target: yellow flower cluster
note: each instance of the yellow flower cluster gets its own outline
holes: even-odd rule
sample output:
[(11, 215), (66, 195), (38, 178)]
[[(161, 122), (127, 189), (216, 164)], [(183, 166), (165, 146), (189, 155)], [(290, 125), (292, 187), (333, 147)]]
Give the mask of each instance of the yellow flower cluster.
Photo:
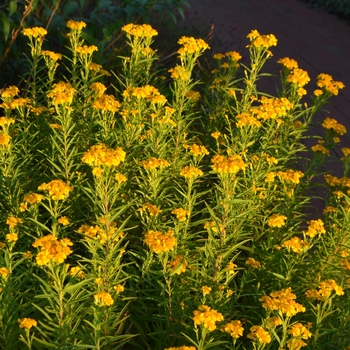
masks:
[(75, 267), (71, 267), (70, 272), (69, 271), (70, 276), (76, 276), (80, 278), (83, 278), (85, 275), (84, 271), (82, 270), (80, 266), (73, 266)]
[(318, 234), (325, 234), (326, 232), (323, 221), (320, 219), (316, 219), (318, 220), (311, 220), (309, 223), (309, 225), (307, 231), (303, 231), (306, 235), (312, 238), (316, 236)]
[(280, 227), (285, 226), (285, 222), (287, 219), (287, 217), (283, 215), (277, 214), (273, 214), (268, 221), (268, 226), (271, 227), (275, 227), (282, 228)]
[(114, 302), (113, 298), (112, 297), (108, 292), (102, 291), (94, 295), (94, 300), (96, 305), (103, 306), (111, 306)]
[(198, 310), (195, 310), (193, 319), (195, 326), (200, 325), (202, 325), (210, 331), (212, 331), (216, 329), (216, 322), (219, 322), (224, 320), (224, 318), (222, 314), (206, 305), (201, 305), (203, 306), (198, 307)]
[(34, 248), (40, 247), (40, 250), (36, 257), (36, 261), (38, 265), (42, 266), (47, 264), (51, 261), (59, 263), (63, 263), (67, 256), (71, 254), (72, 250), (68, 247), (74, 245), (68, 238), (64, 238), (60, 240), (56, 237), (51, 234), (38, 239), (32, 244)]
[(71, 20), (67, 21), (66, 26), (70, 29), (80, 31), (84, 28), (86, 27), (86, 23), (82, 21), (78, 21)]
[(179, 208), (173, 209), (171, 213), (176, 215), (176, 217), (180, 222), (185, 221), (186, 221), (189, 211), (185, 209)]
[(1, 134), (0, 132), (0, 146), (6, 146), (10, 143), (11, 137), (10, 135), (6, 134)]
[(291, 70), (297, 68), (298, 68), (298, 62), (293, 59), (286, 57), (280, 59), (276, 62), (282, 65), (289, 70)]
[(30, 28), (26, 28), (22, 30), (23, 35), (30, 37), (38, 38), (42, 38), (43, 37), (47, 34), (47, 32), (44, 28), (40, 27), (34, 27)]
[(338, 285), (337, 284), (334, 279), (329, 279), (325, 281), (324, 281), (319, 284), (318, 289), (312, 289), (305, 292), (306, 297), (312, 299), (316, 299), (322, 301), (326, 299), (331, 296), (332, 291), (334, 291), (336, 295), (340, 296), (344, 295), (344, 292), (342, 287)]
[(336, 81), (333, 80), (332, 76), (322, 73), (323, 74), (319, 74), (317, 78), (317, 86), (324, 89), (333, 95), (338, 95), (338, 93), (339, 89), (343, 89), (345, 86), (342, 82)]
[(170, 166), (170, 164), (167, 160), (163, 159), (160, 159), (153, 157), (146, 160), (141, 161), (141, 165), (146, 169), (150, 169), (153, 170), (159, 168), (157, 167), (161, 168)]
[(1, 96), (3, 99), (7, 99), (12, 98), (18, 95), (20, 91), (17, 86), (11, 86), (5, 89), (1, 92)]
[(300, 238), (296, 236), (292, 238), (283, 242), (282, 247), (284, 247), (288, 249), (288, 251), (292, 250), (294, 252), (300, 254), (298, 253), (305, 252), (309, 247), (309, 243), (305, 241), (300, 239)]
[(157, 206), (150, 203), (146, 203), (139, 209), (137, 210), (141, 212), (142, 212), (146, 210), (150, 213), (151, 216), (155, 216), (162, 212), (162, 210), (157, 207)]
[(239, 114), (236, 116), (237, 121), (236, 126), (240, 128), (247, 126), (252, 126), (261, 127), (261, 122), (255, 118), (255, 117), (248, 113), (244, 112)]
[(252, 30), (246, 37), (250, 40), (251, 44), (246, 47), (250, 47), (263, 48), (267, 49), (271, 47), (271, 46), (275, 46), (277, 45), (277, 41), (276, 37), (272, 34), (266, 35), (262, 35), (256, 30)]
[(304, 86), (309, 82), (310, 82), (310, 78), (307, 72), (307, 71), (304, 70), (300, 68), (294, 68), (294, 70), (293, 68), (287, 77), (286, 76), (286, 81), (297, 86), (298, 88), (302, 88)]
[(280, 317), (276, 316), (272, 316), (274, 317), (269, 317), (268, 321), (270, 326), (272, 327), (276, 327), (280, 325), (282, 325), (282, 321)]
[(261, 105), (257, 108), (251, 108), (250, 113), (254, 115), (258, 119), (267, 120), (280, 118), (286, 116), (291, 109), (293, 108), (293, 104), (286, 98), (282, 97), (283, 98), (270, 98), (263, 96), (260, 100)]
[(93, 109), (97, 110), (115, 112), (120, 108), (121, 104), (117, 101), (113, 95), (101, 94), (100, 94), (102, 90), (103, 89), (102, 84), (97, 87), (97, 85), (95, 85), (91, 88), (99, 89), (98, 92), (99, 96), (96, 98), (92, 105)]
[(330, 152), (327, 148), (323, 146), (324, 142), (324, 140), (318, 140), (318, 143), (315, 145), (311, 147), (312, 151), (316, 152), (320, 152), (325, 155), (330, 156)]
[(91, 84), (90, 87), (97, 95), (98, 96), (102, 96), (106, 90), (107, 89), (105, 85), (99, 82), (95, 82)]
[(293, 338), (295, 339), (292, 339), (287, 342), (287, 346), (289, 350), (300, 350), (302, 346), (303, 347), (307, 346), (307, 343), (300, 339)]
[(215, 172), (222, 173), (228, 173), (235, 174), (239, 171), (242, 170), (244, 171), (247, 166), (242, 159), (243, 158), (239, 155), (233, 155), (229, 157), (227, 157), (223, 155), (215, 155), (211, 160), (212, 164), (213, 162), (212, 168)]
[(255, 269), (259, 268), (261, 267), (261, 263), (253, 258), (251, 257), (249, 258), (245, 261), (245, 264), (254, 268)]
[(69, 194), (73, 189), (73, 188), (65, 183), (61, 180), (53, 180), (48, 183), (44, 183), (39, 186), (38, 189), (40, 191), (46, 191), (48, 192), (50, 197), (54, 200), (62, 200), (67, 198)]
[(94, 45), (89, 46), (85, 45), (84, 45), (76, 48), (77, 53), (81, 55), (93, 55), (91, 54), (95, 51), (98, 51), (98, 48)]
[(53, 103), (58, 105), (63, 104), (71, 104), (73, 100), (74, 95), (76, 91), (69, 83), (63, 82), (58, 82), (60, 83), (53, 84), (53, 88), (51, 92), (47, 94), (48, 98), (52, 98)]
[(29, 203), (31, 205), (38, 203), (39, 203), (45, 198), (43, 195), (34, 193), (29, 193), (24, 196), (23, 202), (20, 203), (20, 211), (22, 212), (26, 210)]
[(177, 65), (175, 67), (168, 70), (171, 74), (171, 77), (176, 80), (186, 80), (190, 79), (191, 74), (190, 73), (186, 68), (186, 67), (181, 66)]
[(205, 223), (204, 226), (205, 229), (210, 229), (212, 232), (217, 233), (224, 233), (224, 226), (221, 224), (214, 221), (210, 221)]
[(8, 233), (10, 234), (6, 234), (6, 239), (9, 243), (14, 242), (16, 242), (18, 239), (18, 235), (15, 233)]
[(251, 333), (247, 335), (247, 338), (257, 341), (262, 344), (270, 343), (272, 339), (268, 332), (262, 327), (260, 326), (252, 326), (250, 329)]
[(82, 158), (82, 162), (95, 167), (106, 166), (110, 167), (113, 166), (117, 166), (125, 160), (126, 153), (119, 147), (115, 149), (109, 149), (106, 145), (102, 144), (91, 146), (89, 150), (85, 152)]
[(170, 261), (167, 266), (171, 268), (171, 273), (175, 272), (178, 276), (179, 275), (185, 272), (187, 268), (188, 264), (188, 263), (184, 258), (182, 255), (176, 255), (173, 261)]
[(184, 166), (180, 171), (180, 175), (186, 178), (187, 179), (192, 179), (201, 176), (203, 176), (203, 171), (200, 169), (193, 166)]
[(202, 292), (204, 296), (210, 294), (212, 290), (212, 288), (207, 286), (202, 286)]
[(174, 231), (172, 230), (168, 230), (167, 233), (163, 233), (158, 231), (156, 231), (151, 230), (146, 233), (144, 241), (151, 251), (156, 252), (154, 253), (160, 254), (166, 252), (167, 252), (173, 249), (177, 242), (177, 240), (174, 236)]
[(347, 131), (344, 125), (341, 124), (336, 121), (335, 119), (327, 117), (321, 124), (325, 129), (332, 130), (336, 133), (340, 135), (344, 135)]
[(333, 187), (335, 186), (339, 186), (350, 187), (350, 178), (345, 177), (339, 178), (336, 177), (329, 174), (327, 174), (323, 176), (328, 185)]
[(241, 321), (237, 320), (233, 320), (221, 328), (221, 331), (224, 332), (228, 333), (232, 338), (237, 339), (241, 336), (243, 335), (244, 328), (243, 327)]
[(196, 39), (192, 37), (190, 37), (182, 36), (177, 43), (183, 46), (178, 50), (178, 53), (182, 56), (188, 54), (197, 54), (201, 53), (205, 50), (210, 48), (208, 44), (202, 39)]
[(30, 329), (37, 326), (37, 321), (31, 318), (21, 318), (23, 319), (18, 319), (20, 329), (21, 328)]
[(7, 118), (3, 116), (4, 117), (0, 117), (0, 126), (3, 128), (10, 125), (15, 123), (15, 120), (12, 118)]
[(292, 336), (304, 339), (307, 339), (311, 337), (312, 335), (312, 334), (303, 324), (299, 323), (294, 323), (288, 331), (288, 334), (291, 334)]
[(62, 55), (60, 53), (56, 53), (51, 51), (46, 50), (41, 52), (42, 56), (49, 57), (51, 60), (57, 62), (55, 61), (60, 60), (62, 59)]
[(7, 225), (11, 228), (13, 228), (19, 224), (23, 223), (23, 220), (20, 218), (18, 218), (13, 216), (9, 216), (6, 222)]
[(2, 103), (0, 106), (0, 107), (11, 110), (16, 108), (25, 107), (31, 107), (27, 104), (29, 104), (30, 100), (29, 98), (19, 98), (14, 100)]
[(267, 175), (265, 180), (266, 182), (270, 182), (274, 181), (275, 177), (278, 176), (278, 177), (281, 181), (285, 181), (290, 182), (296, 184), (300, 183), (300, 178), (304, 176), (303, 172), (291, 169), (287, 169), (286, 171), (270, 172)]
[(61, 216), (57, 221), (64, 226), (66, 226), (70, 224), (70, 220), (65, 216)]
[(292, 291), (290, 287), (278, 291), (270, 293), (270, 296), (263, 296), (258, 300), (262, 302), (262, 306), (266, 309), (271, 310), (276, 310), (280, 311), (287, 316), (293, 316), (299, 312), (305, 312), (305, 307), (295, 301), (296, 295), (292, 293)]
[(145, 24), (139, 25), (130, 23), (122, 27), (122, 31), (126, 32), (128, 34), (136, 37), (145, 38), (151, 38), (154, 36), (158, 35), (158, 32), (150, 26), (151, 25)]
[[(119, 232), (115, 237), (116, 231), (117, 233), (118, 228), (115, 222), (110, 222), (108, 226), (108, 229), (104, 229), (97, 225), (93, 226), (84, 225), (80, 226), (77, 232), (83, 234), (89, 238), (99, 241), (102, 245), (108, 241), (114, 236), (114, 241), (118, 241), (120, 239), (124, 236), (124, 232)], [(104, 220), (100, 217), (100, 223), (105, 224)]]
[(184, 148), (190, 150), (191, 154), (196, 157), (201, 156), (208, 155), (209, 153), (205, 146), (194, 144), (190, 145), (184, 145)]
[(8, 276), (9, 272), (9, 269), (5, 267), (1, 267), (0, 270), (0, 274), (3, 279), (4, 279)]
[(123, 96), (126, 98), (135, 97), (138, 99), (146, 99), (151, 102), (157, 104), (163, 104), (167, 102), (165, 96), (161, 95), (158, 89), (152, 86), (147, 84), (146, 86), (140, 87), (128, 88), (123, 92)]

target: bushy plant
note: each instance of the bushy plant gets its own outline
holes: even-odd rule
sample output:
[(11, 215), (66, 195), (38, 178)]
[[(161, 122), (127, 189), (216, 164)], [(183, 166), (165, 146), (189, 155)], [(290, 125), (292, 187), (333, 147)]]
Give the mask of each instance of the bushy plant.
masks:
[[(264, 77), (261, 70), (277, 41), (274, 35), (262, 35), (255, 30), (248, 34), (250, 63), (244, 66), (238, 52), (215, 53), (211, 81), (203, 85), (195, 76), (196, 62), (209, 47), (204, 40), (186, 36), (179, 39), (178, 61), (165, 77), (154, 69), (158, 58), (151, 45), (157, 33), (151, 26), (131, 24), (122, 27), (131, 54), (121, 57), (123, 73), (114, 75), (92, 60), (98, 47), (85, 44), (82, 35), (86, 23), (69, 20), (68, 25), (69, 55), (45, 50), (46, 30), (39, 27), (27, 28), (22, 32), (28, 38), (31, 51), (25, 96), (14, 85), (1, 92), (3, 115), (0, 119), (0, 227), (1, 231), (0, 270), (0, 343), (2, 349), (199, 349), (329, 349), (333, 346), (344, 349), (349, 345), (350, 236), (349, 187), (350, 149), (343, 148), (344, 176), (339, 178), (326, 173), (325, 179), (328, 191), (322, 217), (309, 217), (306, 212), (311, 199), (309, 190), (325, 159), (347, 129), (332, 118), (324, 120), (325, 137), (312, 147), (313, 156), (309, 159), (303, 140), (315, 113), (345, 85), (326, 74), (319, 74), (310, 104), (302, 102), (309, 76), (292, 58), (281, 58), (280, 93), (274, 97), (258, 91), (257, 82)], [(57, 74), (58, 65), (64, 66), (64, 76)], [(108, 86), (103, 83), (107, 76), (114, 83)], [(304, 168), (294, 167), (300, 159)]]

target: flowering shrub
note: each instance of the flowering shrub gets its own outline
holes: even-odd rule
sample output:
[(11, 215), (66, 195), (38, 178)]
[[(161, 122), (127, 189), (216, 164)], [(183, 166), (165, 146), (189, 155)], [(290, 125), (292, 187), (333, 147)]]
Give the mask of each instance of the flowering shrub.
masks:
[[(123, 27), (131, 56), (122, 57), (123, 75), (113, 75), (92, 61), (96, 47), (83, 45), (84, 22), (68, 21), (69, 57), (43, 49), (46, 31), (41, 28), (24, 29), (32, 52), (26, 97), (15, 85), (1, 91), (3, 115), (0, 119), (0, 229), (0, 345), (5, 349), (91, 348), (98, 349), (256, 349), (345, 348), (349, 346), (348, 327), (350, 314), (349, 295), (350, 279), (349, 148), (342, 148), (344, 175), (339, 178), (327, 173), (324, 177), (328, 191), (324, 200), (325, 208), (322, 217), (310, 217), (307, 210), (311, 199), (309, 190), (325, 159), (346, 131), (345, 127), (330, 117), (323, 122), (326, 138), (312, 147), (313, 156), (308, 160), (302, 138), (312, 124), (312, 116), (345, 85), (320, 73), (310, 105), (301, 102), (310, 79), (292, 58), (282, 58), (279, 96), (268, 96), (258, 91), (257, 84), (263, 64), (272, 57), (271, 47), (278, 44), (274, 35), (261, 35), (255, 30), (248, 35), (251, 64), (240, 63), (241, 56), (238, 52), (215, 53), (211, 80), (204, 85), (194, 78), (195, 63), (208, 46), (203, 40), (185, 37), (179, 39), (178, 63), (162, 81), (155, 69), (156, 54), (150, 47), (157, 33), (151, 26), (130, 24)], [(68, 75), (61, 76), (56, 72), (59, 64), (64, 65)], [(115, 80), (111, 87), (103, 84), (105, 76)], [(296, 169), (297, 161), (303, 157), (302, 168)]]

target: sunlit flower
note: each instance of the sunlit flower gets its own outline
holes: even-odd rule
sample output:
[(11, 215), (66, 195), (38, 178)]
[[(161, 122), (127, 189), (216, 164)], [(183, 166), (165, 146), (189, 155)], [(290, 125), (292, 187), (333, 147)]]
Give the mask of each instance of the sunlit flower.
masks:
[(173, 249), (177, 242), (177, 240), (174, 236), (174, 231), (169, 229), (167, 233), (164, 233), (157, 231), (150, 230), (146, 233), (144, 241), (148, 246), (150, 250), (158, 254), (160, 254), (164, 252), (167, 252)]
[(13, 228), (19, 224), (23, 223), (23, 220), (20, 218), (18, 218), (13, 216), (9, 216), (6, 222), (7, 225), (11, 228)]
[(61, 180), (53, 180), (48, 183), (44, 183), (38, 187), (38, 190), (43, 191), (47, 191), (50, 197), (54, 200), (62, 200), (67, 198), (69, 194), (73, 189), (73, 188), (65, 183)]
[(204, 328), (206, 328), (210, 331), (212, 331), (216, 329), (216, 322), (219, 322), (224, 320), (224, 319), (223, 315), (219, 312), (205, 305), (203, 305), (197, 308), (199, 309), (193, 312), (194, 314), (193, 320), (195, 325), (203, 325)]
[(200, 169), (193, 166), (184, 166), (180, 171), (180, 175), (186, 178), (186, 179), (190, 179), (195, 178), (201, 176), (203, 176), (203, 171)]
[(256, 269), (261, 267), (261, 263), (253, 258), (252, 257), (248, 258), (245, 262), (245, 264), (250, 266)]
[(179, 208), (173, 209), (171, 213), (176, 215), (176, 217), (180, 222), (182, 221), (186, 221), (189, 211), (185, 209)]
[(86, 23), (82, 21), (78, 21), (71, 20), (67, 21), (66, 26), (70, 29), (80, 31), (84, 28), (86, 27)]
[(212, 289), (213, 288), (206, 286), (204, 286), (200, 289), (202, 289), (202, 292), (204, 296), (208, 294), (210, 294), (210, 293)]
[(63, 224), (61, 225), (66, 226), (70, 224), (70, 220), (65, 216), (63, 216), (58, 219), (58, 223)]
[(104, 291), (102, 291), (94, 295), (95, 304), (101, 306), (111, 306), (114, 302), (114, 301), (111, 295), (108, 293)]
[(99, 144), (97, 145), (91, 146), (89, 150), (85, 152), (82, 158), (82, 161), (87, 164), (94, 167), (105, 166), (117, 166), (125, 160), (126, 153), (119, 147), (115, 149), (111, 149), (103, 144)]
[(287, 219), (287, 217), (283, 215), (278, 214), (274, 214), (269, 218), (268, 222), (268, 226), (272, 227), (276, 227), (281, 228), (283, 226), (285, 226), (285, 222)]
[(309, 223), (309, 225), (307, 231), (303, 231), (306, 235), (312, 238), (316, 236), (317, 234), (321, 235), (326, 233), (326, 230), (325, 230), (323, 221), (320, 219), (316, 219), (318, 220), (311, 220)]
[(244, 329), (242, 325), (241, 321), (237, 320), (233, 320), (221, 328), (221, 331), (224, 332), (229, 333), (232, 338), (237, 339), (241, 336), (243, 335)]
[(268, 332), (262, 327), (260, 326), (252, 326), (250, 329), (251, 333), (248, 334), (247, 337), (252, 340), (257, 341), (262, 344), (270, 343), (272, 339)]
[(10, 234), (6, 234), (6, 239), (9, 243), (14, 242), (16, 242), (18, 239), (18, 234), (14, 233), (8, 233)]
[(32, 28), (27, 28), (23, 29), (23, 35), (30, 37), (39, 38), (44, 37), (47, 33), (47, 32), (44, 28), (40, 27), (34, 27)]
[(130, 23), (122, 27), (122, 31), (126, 32), (128, 34), (136, 37), (151, 38), (154, 36), (158, 35), (158, 32), (149, 25), (147, 24), (137, 25), (139, 24), (134, 24)]
[(3, 279), (4, 279), (8, 276), (9, 272), (9, 269), (5, 267), (1, 267), (0, 270), (0, 274)]
[(114, 290), (118, 293), (124, 292), (125, 289), (123, 285), (119, 284), (119, 285), (113, 287)]
[(182, 255), (176, 255), (173, 261), (170, 261), (167, 266), (171, 268), (171, 273), (175, 272), (178, 276), (179, 275), (185, 272), (187, 268), (188, 264), (187, 262)]
[(30, 329), (37, 326), (37, 321), (31, 318), (21, 318), (23, 319), (18, 319), (20, 329), (21, 328)]
[(290, 334), (295, 337), (298, 337), (303, 339), (307, 339), (311, 337), (312, 335), (312, 334), (303, 324), (299, 323), (294, 323), (288, 331), (288, 334)]

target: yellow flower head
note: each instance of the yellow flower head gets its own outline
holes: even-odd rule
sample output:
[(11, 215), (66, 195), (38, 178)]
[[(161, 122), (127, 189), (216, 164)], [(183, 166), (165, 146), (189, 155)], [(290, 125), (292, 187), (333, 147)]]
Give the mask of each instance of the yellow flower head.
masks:
[(243, 335), (244, 329), (242, 325), (241, 321), (237, 320), (233, 320), (221, 328), (221, 331), (224, 332), (229, 333), (232, 338), (237, 339), (241, 336)]
[(126, 33), (135, 37), (144, 38), (151, 38), (154, 36), (158, 35), (158, 32), (150, 26), (151, 25), (145, 24), (139, 25), (130, 23), (122, 27), (122, 31)]
[(310, 82), (310, 78), (307, 72), (308, 71), (303, 70), (299, 68), (294, 68), (289, 74), (286, 79), (286, 81), (297, 86), (298, 88), (302, 88), (304, 86), (309, 82)]
[(288, 331), (288, 334), (290, 334), (294, 337), (302, 338), (303, 339), (307, 339), (311, 337), (312, 335), (312, 334), (304, 325), (300, 323), (296, 323), (295, 325), (294, 323)]
[(270, 343), (272, 339), (268, 332), (262, 327), (260, 326), (252, 326), (250, 329), (251, 333), (248, 334), (247, 337), (252, 340), (257, 341), (262, 344)]
[(245, 264), (254, 268), (255, 269), (259, 268), (261, 267), (261, 263), (253, 258), (251, 257), (249, 258), (245, 261)]
[(20, 218), (15, 217), (13, 216), (9, 216), (6, 222), (7, 225), (11, 228), (13, 228), (19, 224), (23, 223), (22, 219)]
[(207, 286), (204, 286), (200, 289), (202, 289), (202, 292), (204, 296), (210, 294), (210, 293), (212, 290), (212, 288)]
[(47, 191), (50, 197), (54, 200), (63, 200), (67, 198), (69, 194), (73, 189), (73, 188), (65, 183), (61, 180), (53, 180), (48, 183), (44, 183), (38, 187), (39, 192), (40, 191)]
[(210, 331), (211, 331), (215, 330), (217, 326), (216, 327), (216, 322), (220, 322), (224, 320), (224, 319), (223, 315), (219, 312), (205, 305), (201, 305), (203, 306), (198, 307), (198, 310), (195, 310), (193, 319), (195, 326), (200, 325), (204, 325), (202, 326)]
[(22, 31), (24, 35), (29, 37), (40, 38), (44, 37), (47, 33), (47, 32), (44, 28), (40, 27), (34, 27), (32, 28), (26, 28)]
[(46, 95), (50, 98), (52, 98), (53, 103), (58, 105), (63, 104), (71, 104), (73, 100), (74, 95), (76, 91), (69, 83), (63, 82), (58, 82), (60, 83), (53, 84), (53, 88), (51, 92)]
[(200, 176), (204, 176), (202, 175), (204, 174), (202, 170), (193, 166), (184, 166), (180, 171), (180, 175), (187, 179), (193, 179)]
[(323, 122), (322, 125), (325, 129), (332, 130), (336, 133), (340, 135), (344, 135), (347, 131), (344, 125), (341, 124), (336, 121), (335, 119), (327, 117)]
[(179, 208), (173, 209), (171, 213), (176, 215), (177, 219), (181, 222), (182, 221), (186, 221), (189, 211), (185, 209)]
[(144, 241), (151, 251), (156, 252), (154, 253), (160, 254), (164, 252), (167, 252), (173, 249), (177, 242), (177, 240), (174, 236), (174, 232), (173, 230), (169, 230), (165, 233), (151, 230), (146, 233)]
[(9, 243), (14, 242), (16, 242), (18, 239), (18, 234), (14, 233), (8, 233), (10, 234), (6, 234), (6, 239)]
[(108, 292), (102, 291), (94, 295), (95, 304), (101, 306), (111, 306), (114, 302), (114, 301), (112, 297)]
[[(98, 95), (92, 105), (93, 109), (103, 111), (117, 112), (121, 105), (115, 98), (113, 95), (100, 94), (101, 92), (102, 84), (98, 86)], [(96, 84), (93, 88), (97, 88)]]
[(182, 255), (176, 255), (173, 261), (171, 261), (168, 263), (168, 267), (173, 268), (171, 269), (171, 273), (172, 273), (176, 271), (176, 274), (179, 275), (185, 272), (187, 268), (188, 264), (186, 260), (184, 259)]
[(201, 53), (207, 49), (209, 49), (209, 45), (202, 39), (196, 39), (192, 37), (190, 37), (182, 36), (177, 43), (183, 46), (178, 50), (178, 54), (179, 53), (181, 57), (187, 54), (197, 54)]
[(81, 161), (93, 167), (108, 166), (108, 167), (113, 166), (117, 166), (125, 160), (126, 153), (119, 147), (115, 149), (111, 149), (103, 144), (99, 144), (97, 145), (91, 146), (89, 150), (84, 154)]
[(1, 92), (1, 96), (3, 99), (7, 99), (12, 98), (18, 95), (20, 91), (16, 86), (10, 86)]
[(51, 60), (56, 62), (57, 60), (61, 60), (62, 58), (62, 54), (56, 53), (51, 51), (45, 50), (46, 51), (42, 51), (41, 54), (42, 56), (50, 58)]
[(329, 93), (333, 95), (338, 95), (338, 93), (339, 89), (343, 89), (345, 86), (342, 82), (336, 81), (333, 80), (332, 76), (323, 73), (318, 75), (317, 80), (317, 86)]
[(271, 46), (275, 46), (277, 45), (277, 41), (276, 37), (272, 34), (266, 35), (260, 35), (260, 33), (256, 30), (252, 30), (247, 36), (251, 43), (252, 44), (248, 45), (249, 48), (253, 47), (258, 48), (263, 48), (267, 49), (271, 47)]
[(22, 319), (18, 319), (20, 329), (21, 328), (30, 329), (37, 326), (37, 321), (31, 318), (24, 318)]
[(268, 226), (272, 227), (276, 227), (281, 228), (283, 226), (285, 226), (285, 222), (287, 219), (287, 217), (283, 215), (277, 214), (273, 214), (268, 221)]
[(297, 68), (298, 68), (298, 62), (293, 59), (286, 57), (278, 60), (277, 63), (278, 63), (284, 66), (286, 69), (291, 70)]
[(311, 220), (309, 223), (309, 225), (307, 231), (303, 231), (306, 235), (312, 238), (316, 236), (318, 234), (325, 234), (326, 232), (323, 221), (320, 219), (316, 219), (318, 220)]
[(229, 157), (227, 157), (223, 155), (215, 155), (211, 160), (212, 165), (211, 166), (214, 171), (220, 173), (232, 174), (236, 174), (238, 171), (242, 170), (244, 171), (247, 166), (242, 159), (240, 155), (233, 155)]
[(86, 27), (86, 23), (82, 21), (78, 21), (70, 20), (68, 21), (67, 21), (66, 25), (69, 29), (77, 31), (81, 31), (82, 29)]
[(8, 276), (9, 272), (8, 268), (4, 267), (1, 267), (0, 270), (0, 274), (3, 279), (4, 279)]

